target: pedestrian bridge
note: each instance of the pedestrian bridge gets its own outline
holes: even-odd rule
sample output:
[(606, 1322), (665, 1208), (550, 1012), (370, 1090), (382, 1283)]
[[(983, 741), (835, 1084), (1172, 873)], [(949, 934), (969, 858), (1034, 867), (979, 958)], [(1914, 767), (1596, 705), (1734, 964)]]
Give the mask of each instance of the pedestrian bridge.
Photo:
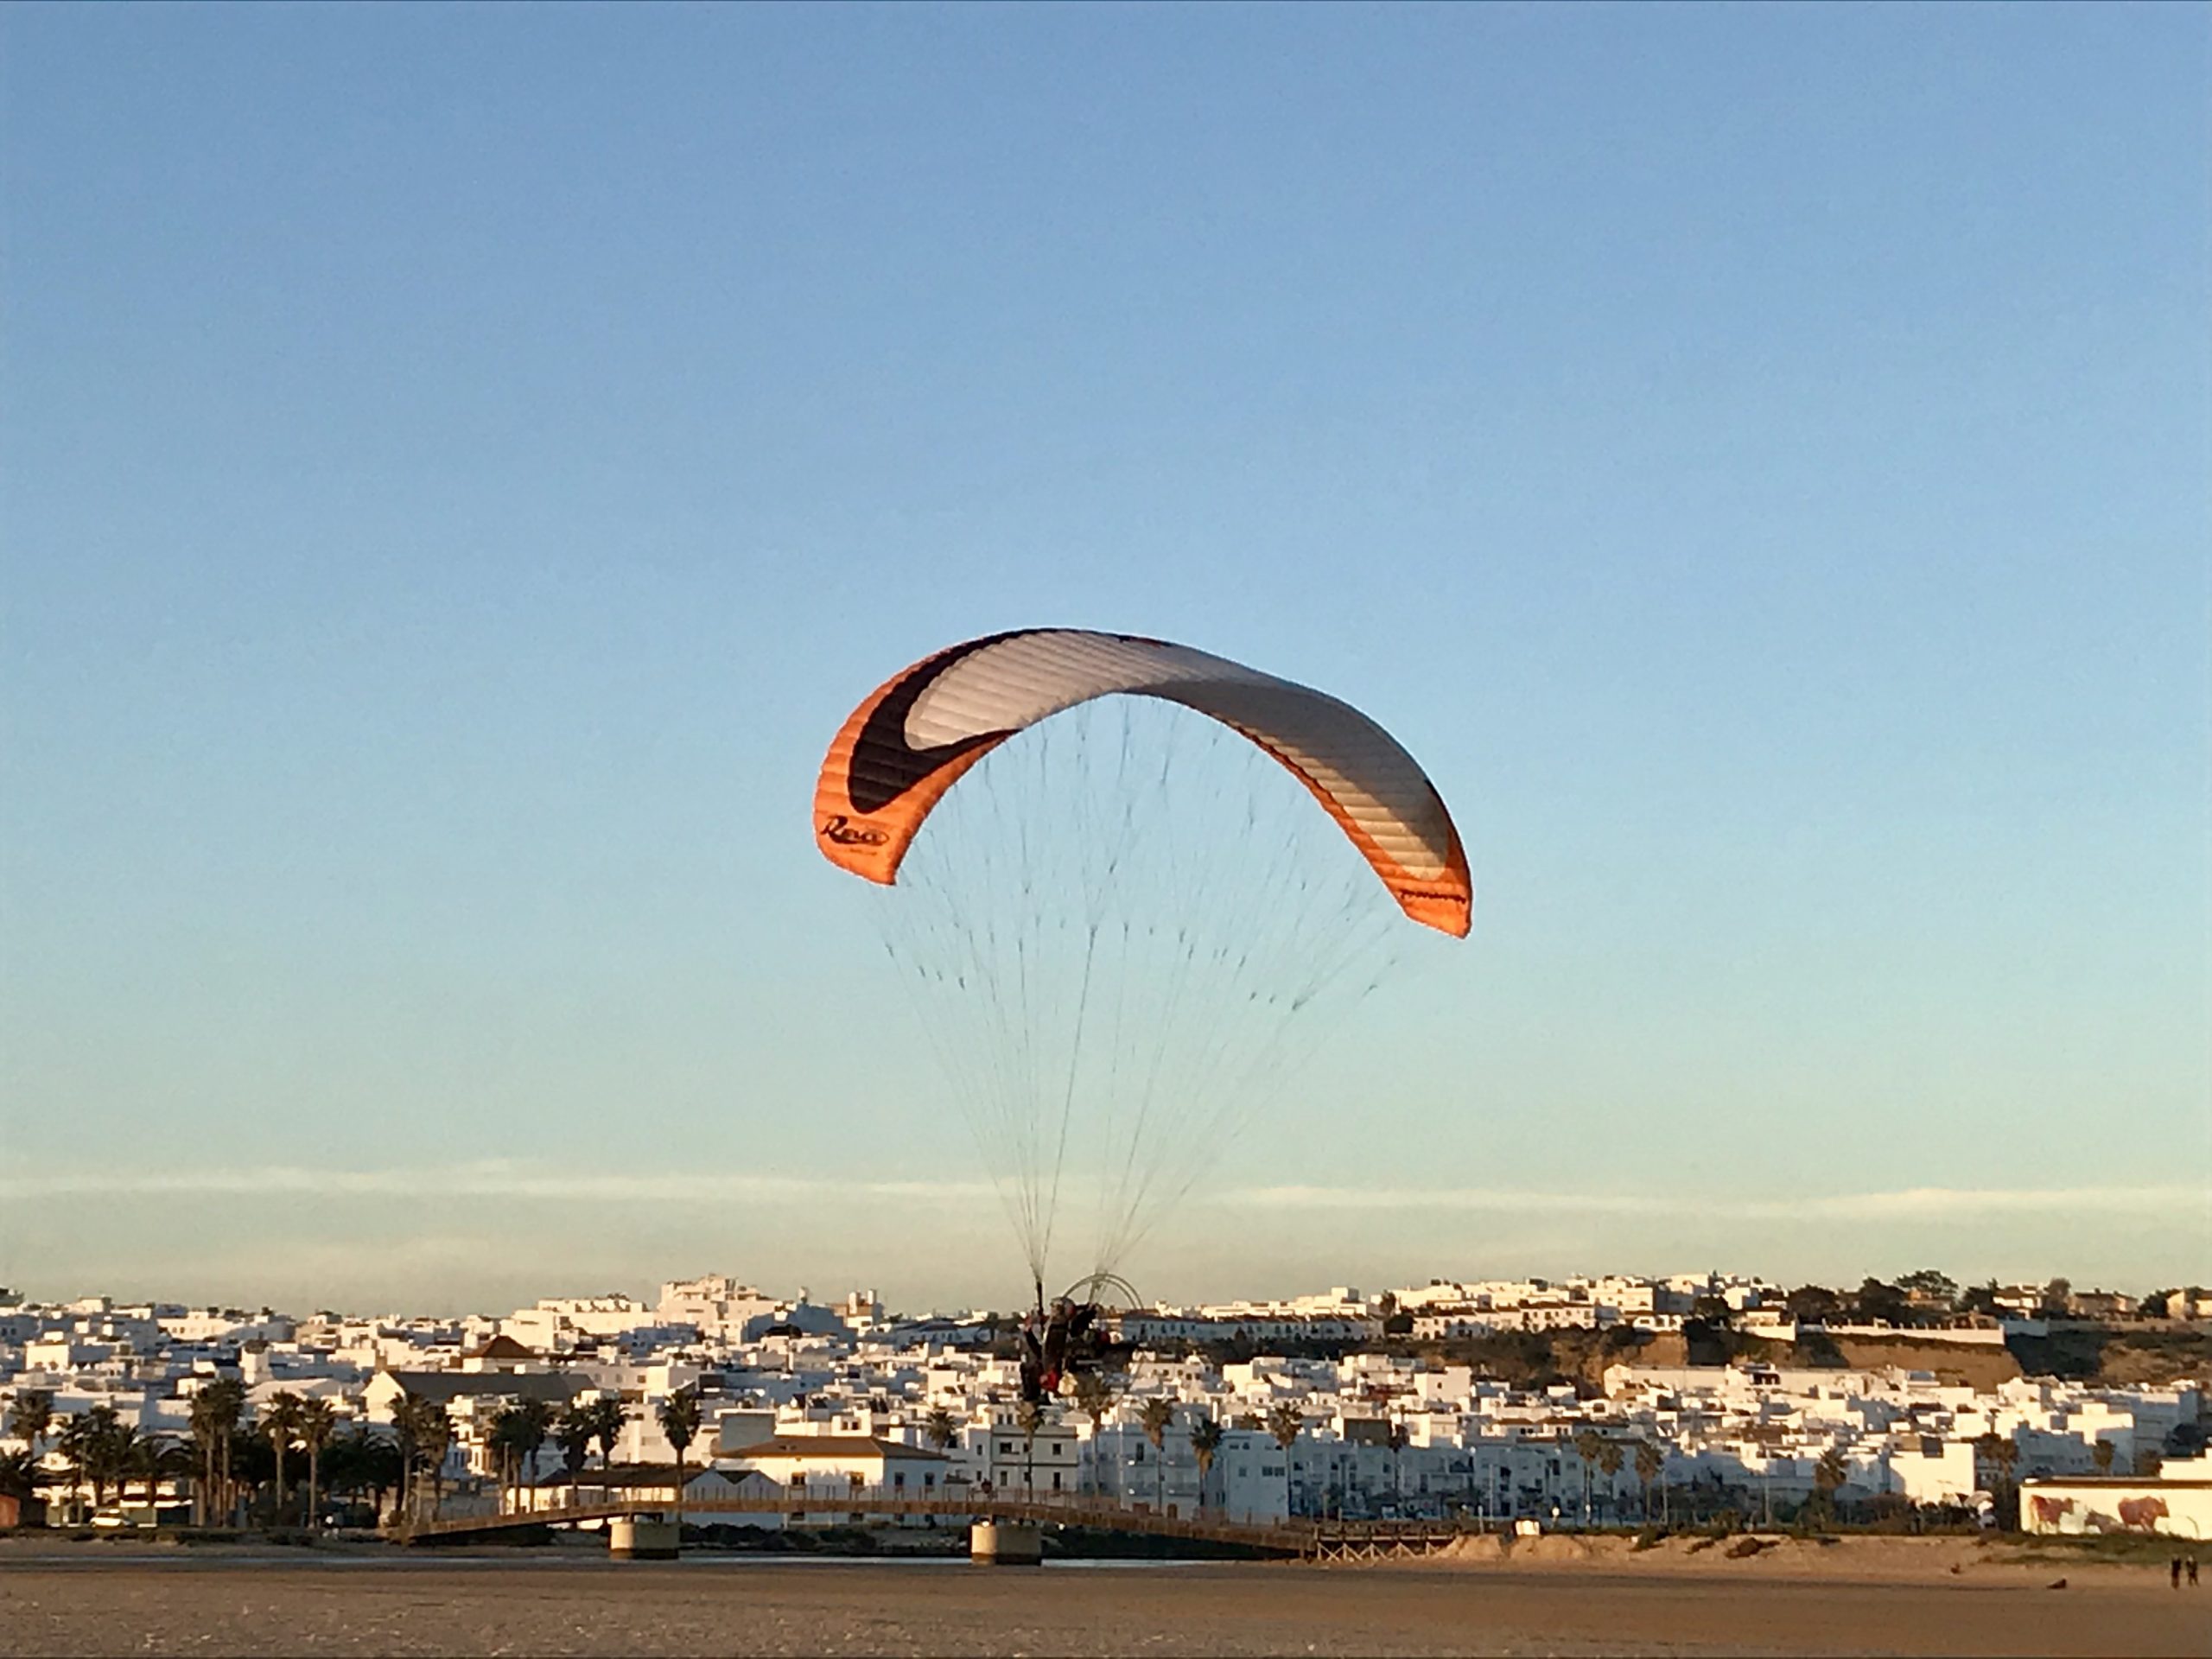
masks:
[[(682, 1507), (683, 1516), (772, 1515), (817, 1525), (864, 1524), (875, 1520), (939, 1518), (961, 1525), (982, 1519), (1075, 1527), (1236, 1546), (1306, 1560), (1370, 1559), (1388, 1555), (1428, 1554), (1459, 1535), (1461, 1529), (1445, 1522), (1242, 1521), (1217, 1513), (1185, 1514), (1077, 1493), (916, 1495), (905, 1490), (863, 1489), (845, 1492), (793, 1491), (767, 1494), (686, 1499)], [(531, 1529), (607, 1522), (623, 1517), (665, 1518), (675, 1506), (669, 1499), (609, 1497), (532, 1507), (489, 1506), (401, 1522), (386, 1529), (396, 1541), (410, 1544), (467, 1541)]]

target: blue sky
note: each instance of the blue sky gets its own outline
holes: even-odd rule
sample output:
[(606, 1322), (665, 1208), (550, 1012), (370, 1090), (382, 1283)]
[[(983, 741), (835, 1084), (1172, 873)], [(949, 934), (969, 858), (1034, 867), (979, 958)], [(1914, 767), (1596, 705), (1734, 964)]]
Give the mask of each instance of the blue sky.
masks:
[(1289, 1133), (1251, 1138), (1133, 1274), (1170, 1296), (1503, 1272), (1734, 1265), (1797, 1279), (1910, 1268), (2162, 1284), (2212, 1262), (2207, 950), (2208, 14), (2194, 8), (11, 9), (0, 20), (5, 557), (0, 618), (0, 1280), (34, 1290), (472, 1306), (713, 1269), (819, 1286), (865, 1278), (906, 1304), (1005, 1299), (1014, 1254), (995, 1209), (903, 1192), (974, 1181), (964, 1134), (871, 1007), (864, 896), (809, 849), (807, 795), (841, 715), (889, 670), (954, 638), (1046, 622), (1185, 639), (1357, 700), (1422, 757), (1462, 819), (1483, 897), (1471, 943), (1421, 960), (1338, 1043)]

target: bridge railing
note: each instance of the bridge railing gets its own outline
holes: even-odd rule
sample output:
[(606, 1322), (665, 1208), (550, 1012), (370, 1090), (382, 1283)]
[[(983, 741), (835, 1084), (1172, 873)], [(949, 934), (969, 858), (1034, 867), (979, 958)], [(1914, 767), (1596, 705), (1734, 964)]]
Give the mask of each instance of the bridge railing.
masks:
[[(836, 1519), (899, 1516), (1022, 1519), (1181, 1535), (1236, 1538), (1281, 1544), (1313, 1532), (1312, 1522), (1252, 1517), (1216, 1510), (1133, 1504), (1099, 1494), (976, 1486), (918, 1488), (885, 1485), (817, 1483), (733, 1497), (686, 1494), (679, 1505), (685, 1516), (752, 1514)], [(548, 1488), (524, 1489), (521, 1503), (505, 1494), (447, 1500), (435, 1516), (403, 1516), (392, 1529), (416, 1537), (535, 1525), (569, 1525), (627, 1516), (663, 1516), (680, 1507), (672, 1492), (594, 1489), (588, 1480), (555, 1503), (545, 1501)]]

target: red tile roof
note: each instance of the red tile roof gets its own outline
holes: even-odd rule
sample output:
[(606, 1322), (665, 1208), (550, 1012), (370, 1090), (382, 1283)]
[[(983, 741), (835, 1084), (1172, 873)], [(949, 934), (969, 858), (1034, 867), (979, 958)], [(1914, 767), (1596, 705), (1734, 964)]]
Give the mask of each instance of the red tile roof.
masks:
[(760, 1442), (720, 1454), (728, 1459), (804, 1456), (842, 1457), (845, 1458), (880, 1456), (938, 1461), (950, 1461), (942, 1452), (866, 1435), (813, 1434), (779, 1434)]

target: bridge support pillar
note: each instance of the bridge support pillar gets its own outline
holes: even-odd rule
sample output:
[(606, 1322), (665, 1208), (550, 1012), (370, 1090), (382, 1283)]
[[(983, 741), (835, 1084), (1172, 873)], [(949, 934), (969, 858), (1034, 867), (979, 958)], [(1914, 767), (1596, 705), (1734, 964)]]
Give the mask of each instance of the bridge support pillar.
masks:
[(1042, 1560), (1042, 1535), (1039, 1527), (1026, 1522), (983, 1520), (972, 1523), (970, 1534), (970, 1560), (976, 1564), (1003, 1566), (1039, 1566)]
[(674, 1518), (625, 1516), (612, 1518), (607, 1525), (611, 1556), (618, 1560), (677, 1560), (680, 1548), (680, 1526)]

